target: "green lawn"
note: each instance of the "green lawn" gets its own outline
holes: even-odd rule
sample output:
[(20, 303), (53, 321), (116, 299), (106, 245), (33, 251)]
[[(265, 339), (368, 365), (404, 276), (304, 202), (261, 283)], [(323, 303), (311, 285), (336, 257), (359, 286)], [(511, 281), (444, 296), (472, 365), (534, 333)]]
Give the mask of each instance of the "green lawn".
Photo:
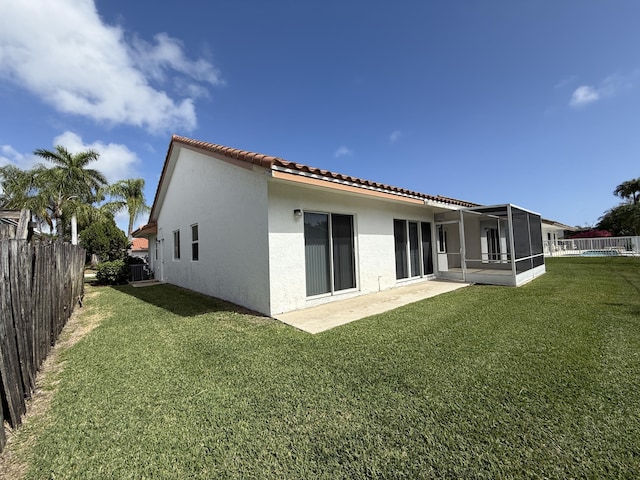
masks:
[(404, 478), (451, 478), (596, 477), (640, 478), (640, 258), (573, 258), (548, 260), (548, 274), (521, 288), (473, 286), (378, 315), (314, 336), (270, 320), (235, 311), (218, 301), (166, 285), (144, 288), (94, 288), (98, 293), (84, 303), (88, 315), (103, 311), (109, 315), (97, 329), (63, 355), (66, 364), (51, 412), (51, 421), (32, 451), (29, 478), (271, 478), (275, 479)]

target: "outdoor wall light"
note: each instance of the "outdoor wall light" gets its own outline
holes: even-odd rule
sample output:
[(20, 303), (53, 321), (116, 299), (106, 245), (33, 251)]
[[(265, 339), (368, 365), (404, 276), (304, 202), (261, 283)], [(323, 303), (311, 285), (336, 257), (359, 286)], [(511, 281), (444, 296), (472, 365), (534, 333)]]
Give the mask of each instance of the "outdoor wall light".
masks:
[(295, 217), (301, 217), (302, 215), (302, 210), (300, 209), (294, 209), (294, 211), (293, 212)]

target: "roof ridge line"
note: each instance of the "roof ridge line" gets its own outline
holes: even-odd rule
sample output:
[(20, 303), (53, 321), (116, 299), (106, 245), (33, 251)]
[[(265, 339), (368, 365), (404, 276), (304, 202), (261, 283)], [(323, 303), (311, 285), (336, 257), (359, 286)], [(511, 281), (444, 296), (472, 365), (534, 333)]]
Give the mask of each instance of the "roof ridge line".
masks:
[(295, 171), (302, 175), (306, 174), (317, 175), (333, 180), (350, 182), (361, 186), (378, 188), (405, 195), (413, 196), (427, 200), (436, 201), (464, 207), (470, 207), (479, 206), (479, 204), (444, 196), (428, 194), (404, 188), (339, 173), (286, 160), (282, 158), (202, 141), (174, 134), (172, 138), (172, 143), (176, 142), (184, 145), (205, 150), (217, 154), (278, 171), (278, 167)]

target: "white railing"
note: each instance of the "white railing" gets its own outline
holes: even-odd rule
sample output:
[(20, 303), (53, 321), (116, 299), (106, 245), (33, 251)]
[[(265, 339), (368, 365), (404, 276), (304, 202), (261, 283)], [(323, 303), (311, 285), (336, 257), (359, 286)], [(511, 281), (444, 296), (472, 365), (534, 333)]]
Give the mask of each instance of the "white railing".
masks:
[(591, 256), (636, 256), (640, 255), (640, 236), (634, 237), (612, 237), (588, 238), (548, 241), (543, 242), (545, 256), (574, 256), (578, 255)]

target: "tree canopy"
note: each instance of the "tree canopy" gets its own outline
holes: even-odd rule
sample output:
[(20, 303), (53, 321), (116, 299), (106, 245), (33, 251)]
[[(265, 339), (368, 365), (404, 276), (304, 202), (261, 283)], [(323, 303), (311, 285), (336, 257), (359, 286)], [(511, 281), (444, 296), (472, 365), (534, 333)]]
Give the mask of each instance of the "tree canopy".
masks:
[[(121, 180), (110, 186), (102, 173), (90, 166), (99, 159), (99, 154), (93, 150), (71, 153), (63, 146), (57, 145), (54, 150), (37, 149), (33, 152), (45, 161), (29, 170), (22, 170), (12, 165), (0, 167), (0, 207), (15, 209), (29, 209), (41, 226), (45, 224), (62, 239), (69, 234), (72, 215), (77, 218), (81, 237), (91, 236), (91, 242), (95, 242), (97, 233), (88, 228), (94, 225), (100, 225), (102, 236), (116, 235), (117, 228), (114, 221), (114, 214), (125, 208), (129, 215), (129, 236), (136, 218), (148, 211), (143, 192), (144, 179), (131, 179)], [(105, 202), (105, 193), (111, 197), (111, 202)]]
[(610, 232), (615, 236), (635, 236), (640, 235), (640, 177), (627, 181), (623, 182), (616, 187), (613, 193), (624, 200), (621, 204), (606, 211), (604, 215), (600, 218), (596, 228)]
[(126, 210), (129, 218), (127, 235), (130, 241), (132, 238), (132, 233), (135, 222), (142, 214), (147, 213), (150, 209), (146, 204), (145, 196), (143, 192), (145, 183), (144, 179), (139, 178), (133, 179), (120, 180), (104, 189), (114, 200), (110, 203), (113, 207), (114, 212)]
[(92, 223), (83, 230), (80, 236), (80, 245), (87, 250), (87, 256), (90, 258), (92, 254), (97, 255), (101, 261), (111, 261), (124, 258), (129, 243), (125, 234), (117, 227), (113, 217), (109, 215), (105, 215), (101, 220)]
[(613, 194), (626, 200), (630, 200), (634, 205), (637, 205), (640, 199), (640, 176), (638, 178), (626, 181), (617, 186)]

